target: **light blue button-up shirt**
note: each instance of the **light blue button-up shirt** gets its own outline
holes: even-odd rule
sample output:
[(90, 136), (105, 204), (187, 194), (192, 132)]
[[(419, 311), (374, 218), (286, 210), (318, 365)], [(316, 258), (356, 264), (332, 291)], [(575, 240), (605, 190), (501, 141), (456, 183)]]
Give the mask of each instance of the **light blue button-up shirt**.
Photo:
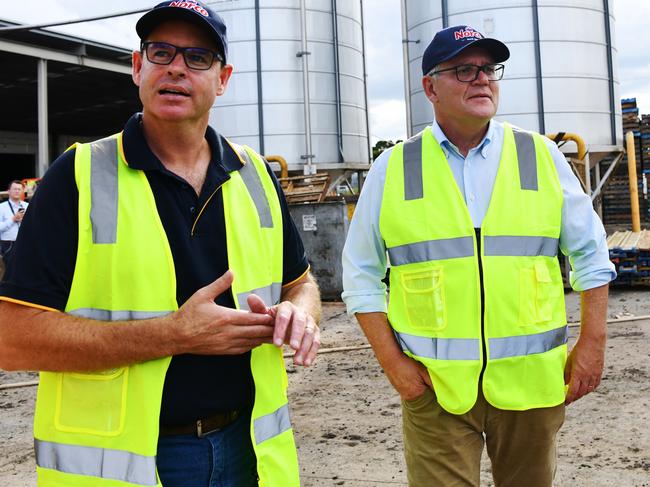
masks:
[[(378, 157), (370, 170), (357, 204), (343, 252), (343, 298), (349, 313), (386, 312), (386, 286), (380, 281), (385, 277), (387, 261), (385, 244), (379, 232), (379, 218), (387, 165), (392, 149), (388, 149)], [(571, 264), (570, 283), (574, 290), (583, 291), (606, 284), (616, 277), (614, 267), (609, 258), (605, 232), (602, 223), (593, 209), (590, 197), (586, 195), (564, 156), (553, 142), (545, 139), (556, 166), (563, 193), (562, 222), (559, 242), (560, 250), (568, 257)], [(503, 124), (493, 119), (483, 140), (464, 157), (447, 138), (437, 123), (433, 122), (431, 130), (442, 149), (465, 201), (475, 228), (480, 228), (488, 208), (499, 165), (504, 135)]]

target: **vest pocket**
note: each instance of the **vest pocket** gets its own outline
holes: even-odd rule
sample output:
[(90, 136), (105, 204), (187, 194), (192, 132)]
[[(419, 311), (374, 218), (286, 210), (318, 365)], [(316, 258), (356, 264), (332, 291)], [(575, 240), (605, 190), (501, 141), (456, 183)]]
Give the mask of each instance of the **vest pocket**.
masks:
[(62, 431), (78, 433), (88, 433), (103, 436), (112, 436), (119, 435), (123, 428), (128, 380), (128, 367), (123, 367), (94, 373), (60, 373), (57, 389), (57, 395), (55, 415), (55, 427)]
[(402, 272), (402, 281), (404, 305), (410, 325), (414, 328), (429, 331), (437, 331), (446, 328), (446, 312), (443, 281), (443, 269), (439, 267), (425, 270)]
[(520, 269), (520, 308), (519, 319), (520, 325), (532, 325), (540, 323), (546, 323), (552, 320), (557, 298), (559, 297), (558, 287), (558, 283), (554, 282), (552, 278), (546, 262), (537, 260), (532, 268)]

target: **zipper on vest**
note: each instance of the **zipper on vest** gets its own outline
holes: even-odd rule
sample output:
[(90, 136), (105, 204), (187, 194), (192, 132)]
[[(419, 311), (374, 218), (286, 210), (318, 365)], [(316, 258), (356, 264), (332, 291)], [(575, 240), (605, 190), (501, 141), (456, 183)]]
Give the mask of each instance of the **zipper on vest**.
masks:
[(475, 228), (477, 247), (480, 289), (481, 317), (481, 336), (482, 358), (481, 372), (479, 378), (479, 387), (482, 387), (482, 379), (487, 363), (487, 349), (485, 337), (485, 320), (484, 316), (485, 312), (485, 296), (481, 251), (481, 228)]
[(225, 181), (215, 188), (215, 189), (209, 197), (201, 208), (201, 209), (198, 213), (193, 223), (191, 230), (191, 236), (195, 236), (194, 235), (195, 228), (201, 216), (208, 204), (217, 192), (223, 185)]

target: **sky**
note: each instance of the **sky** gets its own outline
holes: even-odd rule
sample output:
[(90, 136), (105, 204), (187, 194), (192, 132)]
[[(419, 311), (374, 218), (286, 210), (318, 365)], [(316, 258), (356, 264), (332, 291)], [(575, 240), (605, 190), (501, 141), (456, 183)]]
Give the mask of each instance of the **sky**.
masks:
[[(400, 0), (366, 0), (364, 4), (370, 128), (373, 143), (381, 139), (403, 139), (406, 133), (400, 4)], [(650, 113), (650, 56), (647, 51), (650, 44), (650, 31), (647, 27), (647, 20), (650, 16), (650, 0), (612, 0), (616, 22), (613, 34), (618, 56), (619, 97), (623, 98), (636, 97), (641, 113)], [(23, 0), (19, 1), (0, 0), (0, 19), (29, 24), (70, 20), (146, 8), (154, 5), (157, 1), (135, 0), (112, 0), (108, 2), (98, 2), (86, 0)], [(113, 19), (53, 28), (58, 31), (123, 47), (136, 48), (139, 43), (133, 27), (139, 14)]]

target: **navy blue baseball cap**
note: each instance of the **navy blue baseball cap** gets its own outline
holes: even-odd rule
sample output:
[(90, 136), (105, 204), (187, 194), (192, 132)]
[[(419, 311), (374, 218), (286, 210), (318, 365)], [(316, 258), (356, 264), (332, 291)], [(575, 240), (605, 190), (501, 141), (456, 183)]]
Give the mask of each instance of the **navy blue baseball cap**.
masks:
[(225, 61), (227, 57), (227, 38), (225, 22), (221, 16), (205, 5), (195, 0), (173, 1), (166, 1), (158, 4), (140, 18), (136, 25), (136, 31), (141, 40), (145, 40), (148, 35), (160, 24), (166, 21), (187, 21), (195, 24), (205, 29), (215, 42), (220, 49)]
[(476, 46), (486, 50), (492, 55), (495, 63), (503, 62), (510, 57), (510, 52), (506, 45), (497, 39), (490, 38), (486, 38), (478, 31), (469, 26), (462, 25), (447, 28), (437, 32), (433, 39), (424, 52), (422, 60), (422, 69), (423, 75), (427, 74), (437, 65), (454, 57), (470, 46)]

